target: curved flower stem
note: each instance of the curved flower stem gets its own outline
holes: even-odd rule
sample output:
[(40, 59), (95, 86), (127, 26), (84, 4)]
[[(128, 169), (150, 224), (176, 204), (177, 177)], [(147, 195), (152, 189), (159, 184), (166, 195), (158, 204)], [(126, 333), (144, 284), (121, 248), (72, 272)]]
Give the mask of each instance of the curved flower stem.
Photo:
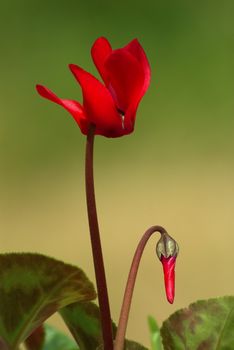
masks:
[(109, 303), (105, 272), (101, 244), (98, 222), (97, 215), (95, 196), (94, 184), (93, 171), (93, 150), (94, 138), (95, 126), (91, 125), (87, 136), (86, 151), (86, 165), (85, 169), (86, 189), (86, 195), (88, 216), (92, 249), (95, 272), (99, 304), (101, 318), (102, 332), (103, 338), (104, 350), (113, 350), (113, 345), (112, 326)]
[(135, 252), (129, 273), (122, 304), (116, 336), (114, 344), (114, 350), (124, 350), (124, 344), (127, 325), (129, 314), (132, 298), (134, 288), (137, 274), (140, 261), (145, 247), (147, 242), (151, 236), (154, 232), (158, 232), (162, 235), (168, 232), (162, 227), (157, 225), (149, 228), (144, 234), (139, 243)]

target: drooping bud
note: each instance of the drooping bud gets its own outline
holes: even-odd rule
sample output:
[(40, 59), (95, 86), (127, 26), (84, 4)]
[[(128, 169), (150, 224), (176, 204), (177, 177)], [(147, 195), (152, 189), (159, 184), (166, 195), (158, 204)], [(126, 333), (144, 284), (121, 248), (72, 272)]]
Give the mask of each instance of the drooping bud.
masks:
[(166, 294), (168, 302), (172, 304), (174, 300), (175, 290), (175, 269), (176, 257), (172, 257), (166, 258), (163, 256), (162, 255), (161, 261), (163, 266), (164, 278), (164, 279)]
[(156, 247), (156, 251), (157, 255), (163, 266), (164, 278), (166, 294), (168, 302), (172, 304), (174, 300), (175, 290), (175, 266), (176, 260), (179, 250), (179, 248), (177, 242), (170, 236), (166, 233), (162, 233), (161, 236), (160, 240), (158, 242)]

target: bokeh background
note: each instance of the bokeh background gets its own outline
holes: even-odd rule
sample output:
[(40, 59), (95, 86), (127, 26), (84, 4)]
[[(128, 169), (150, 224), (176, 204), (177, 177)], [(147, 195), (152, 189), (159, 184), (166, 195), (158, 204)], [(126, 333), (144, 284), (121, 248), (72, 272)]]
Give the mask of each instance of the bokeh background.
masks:
[[(230, 0), (219, 1), (155, 0), (136, 1), (82, 0), (36, 0), (8, 1), (0, 0), (0, 123), (0, 252), (27, 251), (44, 253), (80, 266), (86, 271), (90, 279), (94, 280), (85, 204), (84, 181), (84, 157), (85, 139), (68, 113), (58, 106), (40, 98), (35, 91), (35, 83), (43, 83), (64, 98), (82, 99), (80, 89), (67, 68), (67, 63), (76, 63), (98, 76), (90, 56), (91, 45), (98, 36), (106, 36), (115, 48), (122, 47), (135, 37), (139, 39), (147, 54), (152, 68), (151, 85), (139, 108), (135, 131), (132, 135), (117, 139), (96, 138), (95, 165), (97, 200), (113, 318), (117, 320), (129, 267), (136, 244), (144, 231), (153, 224), (163, 225), (179, 241), (180, 253), (177, 264), (177, 286), (175, 303), (171, 306), (165, 301), (162, 271), (154, 251), (157, 238), (152, 238), (144, 254), (136, 286), (127, 336), (148, 345), (147, 315), (152, 314), (161, 323), (172, 312), (198, 299), (234, 294), (233, 268), (234, 262), (234, 98), (234, 2)], [(58, 317), (52, 317), (51, 322), (64, 328)]]

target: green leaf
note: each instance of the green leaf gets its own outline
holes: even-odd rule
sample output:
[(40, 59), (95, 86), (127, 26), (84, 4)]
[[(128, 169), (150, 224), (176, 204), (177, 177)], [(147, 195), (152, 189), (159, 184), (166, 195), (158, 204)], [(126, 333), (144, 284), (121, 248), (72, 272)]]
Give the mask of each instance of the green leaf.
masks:
[(162, 350), (163, 348), (162, 349), (161, 337), (160, 330), (156, 321), (152, 316), (149, 316), (148, 318), (148, 322), (150, 331), (150, 335), (151, 345), (152, 350)]
[(219, 298), (199, 301), (190, 305), (188, 308), (180, 310), (171, 315), (163, 324), (161, 330), (162, 337), (165, 350), (180, 350), (184, 349), (195, 350), (224, 350), (233, 349), (234, 345), (234, 296), (227, 296)]
[(93, 303), (89, 302), (85, 302), (81, 303), (75, 303), (62, 308), (59, 312), (70, 331), (73, 336), (79, 345), (81, 350), (96, 350), (102, 342), (102, 335), (100, 323), (100, 312), (98, 306)]
[(128, 340), (126, 340), (125, 343), (125, 350), (148, 350), (147, 348), (140, 344), (136, 342)]
[(75, 267), (42, 255), (29, 253), (23, 254), (13, 253), (9, 254), (0, 255), (0, 333), (1, 337), (0, 341), (5, 342), (7, 346), (10, 350), (16, 350), (22, 342), (50, 316), (59, 309), (71, 303), (78, 301), (93, 300), (96, 296), (92, 283), (87, 278), (83, 271)]
[[(89, 302), (81, 302), (72, 304), (65, 307), (59, 311), (64, 321), (70, 330), (72, 334), (77, 342), (81, 350), (103, 350), (102, 339), (102, 335), (100, 319), (100, 312), (98, 306), (93, 303)], [(148, 350), (141, 345), (137, 343), (132, 341), (126, 340), (125, 350)], [(116, 331), (116, 327), (113, 322), (113, 332), (115, 336)]]
[(45, 340), (43, 345), (42, 350), (79, 350), (79, 349), (74, 341), (53, 327), (47, 324), (44, 325), (45, 331)]

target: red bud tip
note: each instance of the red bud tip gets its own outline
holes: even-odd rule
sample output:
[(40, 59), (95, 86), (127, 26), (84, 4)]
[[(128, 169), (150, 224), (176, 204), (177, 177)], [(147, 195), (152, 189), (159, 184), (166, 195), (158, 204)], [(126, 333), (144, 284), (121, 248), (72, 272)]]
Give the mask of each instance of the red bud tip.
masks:
[(163, 267), (164, 276), (165, 288), (167, 299), (170, 304), (172, 304), (174, 300), (175, 290), (175, 268), (176, 258), (175, 256), (171, 256), (167, 258), (162, 255), (161, 258), (161, 260)]

